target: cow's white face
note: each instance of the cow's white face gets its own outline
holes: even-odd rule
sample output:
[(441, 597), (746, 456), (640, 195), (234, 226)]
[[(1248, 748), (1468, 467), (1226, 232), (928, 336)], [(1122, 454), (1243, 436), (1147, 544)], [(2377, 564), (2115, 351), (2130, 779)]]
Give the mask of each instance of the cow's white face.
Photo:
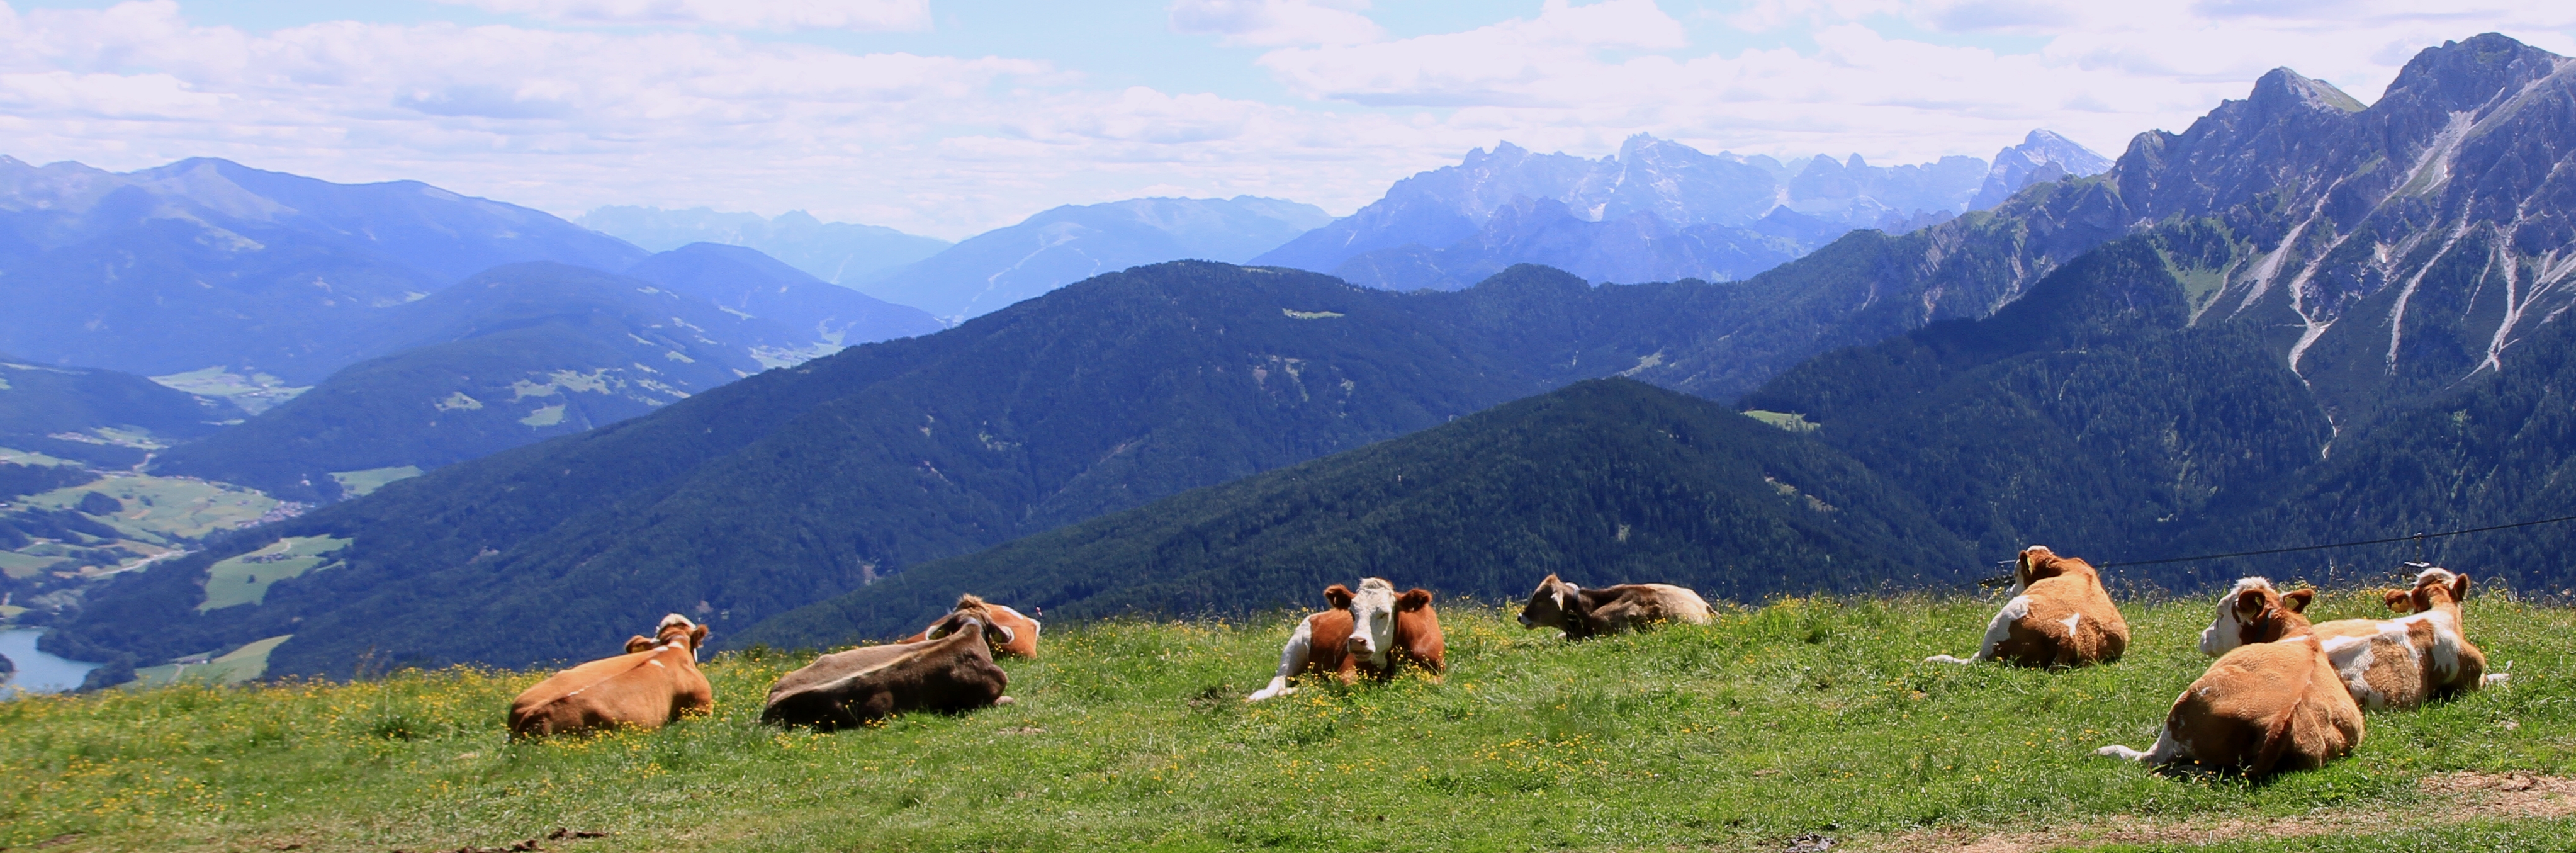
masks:
[(1365, 578), (1353, 598), (1351, 609), (1354, 623), (1347, 649), (1350, 654), (1367, 656), (1373, 665), (1384, 666), (1394, 640), (1396, 594), (1390, 582), (1381, 578)]
[(2216, 657), (2242, 645), (2246, 624), (2246, 615), (2241, 613), (2238, 604), (2243, 594), (2250, 591), (2273, 591), (2274, 587), (2268, 579), (2259, 576), (2243, 577), (2226, 593), (2219, 598), (2213, 623), (2201, 633), (2199, 647), (2203, 654)]

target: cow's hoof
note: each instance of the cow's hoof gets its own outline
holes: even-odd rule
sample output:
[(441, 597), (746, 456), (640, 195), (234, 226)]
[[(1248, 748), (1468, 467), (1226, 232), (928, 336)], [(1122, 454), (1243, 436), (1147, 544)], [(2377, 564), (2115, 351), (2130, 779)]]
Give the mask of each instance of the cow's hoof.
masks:
[(1974, 662), (1973, 659), (1964, 659), (1945, 654), (1926, 657), (1923, 662), (1930, 663), (1969, 664)]
[(999, 706), (1014, 705), (1017, 700), (1013, 697), (1005, 695), (995, 700), (994, 705)]
[(2094, 751), (2097, 756), (2109, 757), (2133, 761), (2139, 760), (2145, 757), (2144, 753), (2123, 746), (2113, 745), (2108, 745)]

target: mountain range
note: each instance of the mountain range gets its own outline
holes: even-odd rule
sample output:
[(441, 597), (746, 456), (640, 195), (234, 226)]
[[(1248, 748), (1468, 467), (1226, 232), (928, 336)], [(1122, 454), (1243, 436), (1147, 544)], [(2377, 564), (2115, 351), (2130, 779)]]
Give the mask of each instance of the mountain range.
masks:
[(1147, 198), (1080, 206), (1066, 205), (1040, 212), (1019, 223), (971, 237), (928, 258), (861, 280), (855, 287), (890, 302), (921, 308), (952, 322), (982, 315), (1075, 281), (1139, 265), (1183, 259), (1241, 262), (1331, 220), (1319, 207), (1275, 199), (1239, 196), (1227, 199)]
[(1797, 257), (1859, 227), (1902, 233), (1978, 207), (1999, 205), (2009, 190), (1988, 201), (1983, 190), (2005, 185), (2017, 191), (2044, 169), (2049, 177), (2095, 175), (2110, 162), (2054, 134), (2035, 130), (2023, 144), (2000, 151), (1994, 164), (1956, 155), (1923, 165), (1872, 167), (1857, 154), (1843, 160), (1817, 156), (1785, 164), (1766, 156), (1710, 155), (1676, 142), (1640, 135), (1626, 141), (1617, 155), (1593, 160), (1562, 154), (1537, 154), (1509, 143), (1470, 152), (1462, 163), (1399, 180), (1380, 201), (1262, 255), (1253, 262), (1330, 272), (1353, 282), (1392, 289), (1456, 289), (1518, 262), (1555, 266), (1597, 282), (1746, 278)]
[[(730, 637), (821, 643), (916, 623), (959, 589), (998, 590), (1073, 616), (1170, 607), (1269, 607), (1333, 572), (1403, 570), (1434, 580), (1446, 595), (1515, 595), (1549, 565), (1633, 578), (1658, 565), (1729, 595), (1957, 581), (1963, 567), (2036, 541), (2112, 563), (2562, 515), (2570, 441), (2567, 303), (2570, 201), (2557, 169), (2576, 143), (2576, 63), (2492, 34), (2423, 51), (2373, 105), (2282, 68), (2179, 133), (2141, 133), (2106, 174), (2075, 177), (2063, 153), (2034, 152), (2019, 175), (1988, 165), (1962, 193), (2021, 183), (2003, 202), (1899, 234), (1861, 229), (1748, 279), (1605, 286), (1546, 267), (1510, 266), (1464, 290), (1392, 293), (1291, 269), (1180, 261), (1097, 276), (929, 335), (863, 346), (714, 388), (625, 422), (465, 462), (118, 577), (56, 614), (47, 648), (86, 659), (152, 660), (281, 636), (273, 672), (337, 673), (371, 647), (407, 663), (522, 663), (574, 655), (667, 609), (694, 613)], [(278, 540), (347, 542), (335, 568), (274, 584), (263, 603), (199, 611), (210, 565)], [(2116, 567), (2114, 584), (2194, 589), (2241, 571), (2325, 579), (2383, 572), (2384, 548), (2297, 559)], [(2452, 539), (2428, 554), (2509, 586), (2558, 589), (2571, 579), (2543, 556), (2571, 534), (2539, 527), (2510, 537)], [(1436, 201), (1443, 186), (1502, 206), (1542, 198), (1450, 172), (1399, 198)], [(1530, 182), (1592, 162), (1520, 153), (1487, 177)], [(1391, 206), (1324, 229), (1356, 240), (1426, 221)], [(1698, 553), (1729, 548), (1800, 570), (1778, 584)], [(1617, 380), (1617, 375), (1724, 402), (1758, 417)]]
[(803, 211), (791, 211), (771, 218), (743, 212), (718, 212), (705, 207), (678, 210), (633, 206), (604, 206), (574, 218), (573, 223), (623, 240), (650, 251), (665, 252), (696, 243), (739, 246), (757, 250), (825, 282), (849, 285), (895, 267), (925, 259), (952, 245), (948, 241), (901, 232), (893, 228), (841, 222), (824, 222)]

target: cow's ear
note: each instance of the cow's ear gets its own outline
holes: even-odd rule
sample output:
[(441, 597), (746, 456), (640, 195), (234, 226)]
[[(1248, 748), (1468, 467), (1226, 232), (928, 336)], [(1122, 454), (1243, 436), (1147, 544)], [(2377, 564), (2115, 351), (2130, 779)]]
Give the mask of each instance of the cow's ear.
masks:
[(2295, 613), (2303, 613), (2305, 608), (2313, 599), (2315, 594), (2313, 589), (2302, 589), (2284, 594), (2283, 599), (2289, 610)]
[(1430, 591), (1419, 588), (1414, 588), (1399, 597), (1397, 603), (1398, 609), (1408, 611), (1421, 609), (1430, 605), (1433, 597)]
[(1010, 628), (997, 623), (985, 625), (986, 640), (992, 645), (1008, 645), (1015, 637), (1015, 632)]
[(2247, 590), (2238, 594), (2234, 609), (2241, 621), (2250, 622), (2262, 613), (2267, 605), (2261, 590)]
[(2384, 592), (2383, 601), (2389, 610), (2399, 613), (2407, 613), (2413, 611), (2412, 591), (2403, 589), (2389, 589)]
[(1349, 588), (1339, 583), (1326, 588), (1323, 593), (1331, 609), (1349, 609), (1354, 599), (1354, 594)]
[(2470, 578), (2465, 575), (2456, 575), (2450, 591), (2455, 603), (2464, 603), (2471, 584)]
[(690, 645), (692, 649), (702, 647), (709, 632), (707, 626), (701, 624), (693, 627), (690, 633)]
[(650, 649), (656, 643), (653, 639), (638, 635), (634, 635), (626, 642), (625, 649), (627, 653), (635, 653)]
[(924, 640), (938, 640), (952, 632), (951, 624), (953, 620), (944, 616), (940, 621), (935, 622), (924, 631)]

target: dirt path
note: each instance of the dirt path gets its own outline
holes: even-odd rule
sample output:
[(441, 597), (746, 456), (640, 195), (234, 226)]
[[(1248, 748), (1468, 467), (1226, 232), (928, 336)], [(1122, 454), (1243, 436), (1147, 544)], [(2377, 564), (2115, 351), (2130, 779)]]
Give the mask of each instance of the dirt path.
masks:
[(1961, 853), (2034, 853), (2073, 845), (2134, 844), (2201, 844), (2241, 838), (2280, 838), (2335, 834), (2369, 835), (2469, 820), (2557, 818), (2576, 815), (2576, 779), (2519, 772), (2492, 774), (2461, 772), (2426, 777), (2418, 784), (2428, 796), (2438, 797), (2453, 807), (2395, 812), (2384, 810), (2337, 810), (2293, 817), (2186, 820), (2134, 818), (2067, 824), (2034, 831), (1983, 833), (1961, 830), (1930, 830), (1913, 832), (1855, 845), (1858, 850), (1940, 850)]

